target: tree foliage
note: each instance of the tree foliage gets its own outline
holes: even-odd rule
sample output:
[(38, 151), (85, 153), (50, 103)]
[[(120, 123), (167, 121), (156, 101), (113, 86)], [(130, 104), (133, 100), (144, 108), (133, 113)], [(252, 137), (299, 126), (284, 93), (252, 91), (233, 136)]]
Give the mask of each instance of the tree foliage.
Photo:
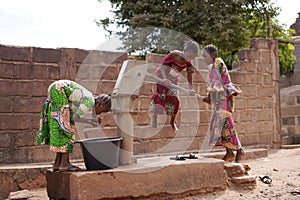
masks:
[[(112, 5), (114, 16), (113, 18), (100, 19), (97, 24), (105, 29), (110, 36), (115, 35), (121, 36), (130, 52), (137, 51), (141, 53), (152, 52), (165, 53), (165, 51), (173, 47), (178, 43), (183, 44), (185, 37), (174, 38), (174, 44), (167, 44), (166, 41), (170, 42), (169, 37), (163, 39), (158, 36), (164, 29), (159, 28), (171, 29), (190, 37), (201, 45), (214, 44), (219, 47), (221, 55), (229, 65), (237, 57), (236, 53), (238, 49), (249, 46), (250, 38), (259, 37), (281, 37), (286, 38), (291, 37), (284, 27), (279, 25), (278, 21), (274, 20), (279, 13), (279, 8), (277, 8), (267, 0), (219, 0), (221, 1), (211, 0), (115, 0), (109, 0)], [(288, 57), (284, 59), (280, 58), (283, 67), (281, 71), (289, 71), (291, 67), (287, 62), (293, 61), (291, 47), (285, 47), (280, 45), (279, 55)], [(135, 29), (145, 27), (157, 27), (149, 36), (147, 32), (139, 32), (140, 37), (136, 37)], [(143, 38), (138, 40), (136, 38)]]

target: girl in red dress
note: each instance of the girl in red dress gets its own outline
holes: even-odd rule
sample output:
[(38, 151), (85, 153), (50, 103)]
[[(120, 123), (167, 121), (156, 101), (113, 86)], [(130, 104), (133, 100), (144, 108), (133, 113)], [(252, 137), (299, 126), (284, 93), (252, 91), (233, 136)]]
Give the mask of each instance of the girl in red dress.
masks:
[(178, 81), (179, 73), (186, 68), (187, 72), (187, 78), (189, 85), (190, 93), (193, 94), (192, 87), (192, 74), (195, 70), (193, 65), (191, 64), (191, 60), (197, 56), (199, 52), (199, 46), (196, 42), (192, 41), (188, 41), (184, 46), (183, 52), (175, 50), (166, 55), (163, 60), (160, 66), (156, 71), (156, 76), (164, 80), (163, 84), (158, 82), (156, 85), (156, 90), (152, 97), (152, 103), (151, 101), (153, 116), (152, 127), (157, 127), (156, 122), (157, 114), (165, 114), (171, 115), (171, 119), (170, 123), (172, 128), (176, 131), (178, 131), (178, 127), (176, 126), (175, 119), (179, 109), (179, 101), (177, 95), (177, 91), (169, 87), (171, 83), (177, 85)]

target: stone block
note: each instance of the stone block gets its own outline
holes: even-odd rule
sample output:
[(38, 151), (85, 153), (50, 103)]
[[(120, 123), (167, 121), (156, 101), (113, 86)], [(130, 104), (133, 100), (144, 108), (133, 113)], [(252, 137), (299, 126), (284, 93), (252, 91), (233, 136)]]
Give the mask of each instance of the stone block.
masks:
[(48, 88), (52, 82), (55, 82), (51, 80), (42, 80), (40, 81), (35, 81), (31, 82), (31, 83), (32, 88), (30, 88), (31, 90), (30, 89), (32, 96), (39, 97), (47, 97), (48, 93)]
[(227, 184), (227, 177), (223, 168), (225, 162), (218, 160), (206, 158), (193, 160), (188, 160), (181, 162), (170, 160), (169, 157), (158, 157), (153, 158), (146, 158), (136, 162), (137, 164), (122, 166), (115, 169), (96, 171), (90, 171), (74, 173), (70, 172), (66, 173), (54, 173), (48, 170), (46, 175), (47, 183), (48, 198), (59, 199), (63, 198), (68, 199), (108, 199), (149, 198), (160, 198), (162, 194), (174, 199), (177, 195), (186, 195), (190, 192), (202, 192), (224, 190)]
[(95, 92), (96, 94), (100, 94), (104, 93), (107, 94), (111, 94), (113, 90), (115, 85), (115, 81), (102, 80), (100, 81), (99, 82)]
[(256, 186), (256, 176), (252, 176), (246, 175), (248, 176), (235, 177), (231, 178), (231, 182), (233, 183), (235, 187), (244, 189), (254, 189)]
[(31, 61), (31, 55), (30, 51), (31, 47), (20, 47), (10, 46), (0, 45), (0, 59), (10, 61), (22, 61), (27, 62)]
[(263, 84), (266, 85), (272, 85), (273, 84), (273, 80), (271, 75), (262, 75), (263, 80)]
[(239, 50), (238, 52), (239, 60), (243, 60), (248, 61), (248, 60), (253, 61), (259, 61), (261, 57), (260, 52), (256, 50), (248, 49), (242, 49), (244, 50)]
[(228, 177), (230, 178), (237, 177), (241, 176), (248, 175), (248, 173), (246, 169), (243, 164), (239, 163), (237, 163), (225, 162), (224, 168), (226, 172)]
[(291, 116), (293, 117), (283, 117), (282, 120), (282, 125), (295, 125), (295, 117)]
[(161, 63), (165, 55), (161, 54), (149, 53), (147, 54), (146, 55), (146, 61), (150, 63)]
[(48, 79), (49, 75), (48, 74), (48, 67), (47, 65), (43, 65), (33, 64), (34, 65), (28, 64), (24, 64), (22, 65), (16, 65), (16, 78), (21, 79)]
[(61, 51), (59, 49), (41, 48), (33, 47), (33, 60), (34, 62), (49, 63), (58, 63), (60, 61), (61, 57)]
[(11, 63), (0, 63), (0, 78), (8, 78), (12, 79), (16, 77), (16, 65)]
[(0, 112), (0, 121), (1, 123), (0, 130), (22, 130), (27, 129), (30, 127), (31, 119), (31, 115), (29, 114), (18, 114), (18, 115), (11, 113), (13, 114), (1, 114)]
[(56, 66), (48, 66), (48, 72), (49, 76), (48, 78), (52, 80), (56, 80), (60, 79), (60, 68)]
[[(102, 79), (113, 80), (117, 80), (119, 72), (118, 68), (114, 66), (108, 66), (103, 73), (101, 77)], [(94, 76), (94, 78), (96, 78), (100, 79), (100, 76)]]
[(250, 48), (259, 49), (270, 49), (271, 47), (271, 41), (269, 39), (261, 38), (253, 38), (255, 39), (251, 39), (250, 42)]
[(261, 61), (264, 63), (271, 63), (271, 52), (269, 51), (261, 51), (261, 58), (262, 56)]
[(13, 112), (14, 100), (15, 99), (11, 96), (0, 96), (0, 103), (1, 101), (0, 108), (0, 112), (3, 113), (9, 113)]
[(84, 62), (90, 51), (81, 49), (75, 49), (75, 62), (80, 63)]
[(248, 73), (255, 73), (256, 71), (257, 66), (252, 62), (249, 61), (245, 59), (241, 59), (240, 57), (240, 60), (236, 61), (236, 65), (237, 65), (239, 70), (237, 71), (242, 72), (246, 71)]
[(257, 91), (257, 95), (260, 97), (273, 97), (274, 91), (274, 87), (272, 86), (261, 86)]
[[(46, 177), (45, 179), (46, 169), (50, 167), (47, 165), (41, 165), (40, 164), (38, 168), (33, 168), (33, 166), (31, 165), (24, 165), (20, 166), (12, 165), (9, 165), (5, 166), (1, 166), (0, 169), (0, 199), (5, 199), (9, 196), (10, 192), (15, 192), (19, 190), (29, 190), (41, 188), (46, 187)], [(20, 199), (22, 198), (17, 198)]]

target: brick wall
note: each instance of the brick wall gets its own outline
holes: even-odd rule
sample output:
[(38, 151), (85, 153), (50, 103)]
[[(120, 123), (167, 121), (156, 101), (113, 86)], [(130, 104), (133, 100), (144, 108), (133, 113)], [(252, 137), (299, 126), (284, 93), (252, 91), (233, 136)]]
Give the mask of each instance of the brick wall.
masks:
[[(61, 79), (68, 79), (73, 80), (80, 78), (84, 84), (84, 78), (80, 77), (76, 77), (79, 69), (87, 73), (89, 77), (98, 73), (90, 71), (89, 67), (97, 65), (100, 66), (107, 66), (109, 72), (100, 77), (94, 76), (94, 81), (99, 85), (98, 89), (95, 93), (107, 92), (112, 91), (114, 84), (110, 84), (111, 79), (117, 78), (118, 71), (123, 61), (127, 59), (127, 54), (122, 53), (102, 52), (90, 52), (85, 50), (64, 48), (58, 49), (50, 49), (31, 47), (20, 47), (0, 45), (0, 139), (0, 164), (13, 163), (21, 163), (53, 161), (55, 154), (50, 152), (48, 146), (36, 146), (35, 141), (35, 136), (39, 120), (39, 113), (41, 110), (43, 101), (46, 99), (48, 86), (51, 82)], [(82, 156), (80, 150), (77, 145), (71, 158), (78, 158)], [(91, 58), (97, 57), (98, 60), (89, 59), (90, 63), (85, 62), (86, 57)], [(84, 85), (88, 87), (92, 81), (91, 80)], [(88, 63), (81, 67), (83, 62)], [(114, 76), (110, 77), (113, 71)]]
[[(95, 94), (112, 92), (122, 62), (127, 59), (127, 54), (122, 53), (102, 52), (95, 51), (91, 52), (78, 49), (47, 49), (32, 47), (16, 47), (0, 45), (0, 97), (1, 101), (0, 108), (0, 139), (0, 163), (21, 163), (53, 161), (55, 154), (50, 152), (47, 146), (36, 146), (34, 141), (42, 103), (46, 99), (48, 85), (54, 80), (63, 79), (77, 80)], [(239, 60), (233, 66), (234, 70), (230, 72), (232, 81), (240, 86), (244, 93), (236, 98), (236, 110), (234, 117), (241, 141), (245, 145), (262, 145), (277, 148), (279, 144), (279, 132), (280, 128), (279, 111), (278, 76), (277, 44), (275, 40), (258, 39), (252, 39), (250, 49), (239, 50)], [(150, 127), (151, 115), (148, 111), (151, 97), (155, 88), (154, 81), (146, 80), (139, 92), (139, 97), (132, 97), (130, 106), (136, 111), (132, 116), (135, 125), (134, 130), (134, 154), (159, 153), (189, 150), (199, 150), (206, 134), (211, 114), (210, 107), (202, 102), (180, 93), (181, 109), (177, 119), (181, 130), (180, 134), (175, 134), (169, 125), (169, 117), (159, 116), (158, 123), (159, 128)], [(205, 78), (207, 73), (201, 64), (202, 60), (198, 59), (196, 63), (198, 70), (194, 76), (194, 89), (202, 95), (206, 94)], [(105, 136), (116, 135), (117, 131), (115, 120), (110, 112), (103, 115), (102, 125)], [(161, 60), (162, 55), (151, 54), (147, 56), (148, 62), (157, 63)], [(80, 148), (76, 145), (75, 151), (71, 154), (72, 158), (81, 158)], [(86, 128), (87, 136), (93, 135), (98, 129)], [(181, 79), (180, 84), (186, 86)], [(151, 70), (155, 70), (155, 66)]]
[[(239, 50), (239, 60), (233, 64), (233, 69), (230, 73), (232, 81), (241, 87), (243, 93), (236, 98), (236, 110), (233, 116), (235, 121), (237, 130), (242, 144), (248, 146), (252, 145), (278, 148), (280, 142), (279, 133), (280, 127), (279, 104), (279, 88), (278, 81), (279, 75), (278, 66), (277, 43), (275, 40), (258, 39), (252, 39), (250, 49)], [(180, 126), (181, 133), (177, 134), (174, 133), (168, 123), (170, 119), (163, 119), (161, 124), (166, 125), (160, 130), (154, 129), (148, 126), (151, 119), (148, 113), (142, 118), (144, 123), (140, 123), (143, 127), (139, 126), (139, 131), (136, 130), (134, 134), (139, 136), (135, 141), (135, 154), (146, 153), (153, 153), (169, 152), (189, 150), (197, 150), (203, 146), (203, 142), (206, 135), (211, 115), (211, 108), (200, 100), (196, 105), (190, 97), (181, 94), (180, 98), (181, 104), (190, 105), (180, 110), (178, 119)], [(203, 60), (199, 58), (196, 62), (197, 70), (193, 78), (194, 88), (200, 95), (206, 95), (206, 82), (207, 71), (203, 64)], [(162, 55), (151, 54), (146, 56), (148, 62), (158, 63), (162, 60)], [(144, 101), (149, 104), (151, 96), (147, 98), (143, 97)], [(154, 86), (150, 84), (147, 91), (154, 90)], [(152, 94), (145, 92), (145, 96)]]

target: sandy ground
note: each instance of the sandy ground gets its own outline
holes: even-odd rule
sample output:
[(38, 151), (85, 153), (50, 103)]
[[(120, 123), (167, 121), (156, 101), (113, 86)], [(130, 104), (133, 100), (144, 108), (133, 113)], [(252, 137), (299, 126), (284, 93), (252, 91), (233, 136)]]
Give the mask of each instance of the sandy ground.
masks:
[[(290, 149), (270, 150), (268, 158), (263, 158), (252, 160), (246, 160), (241, 162), (247, 164), (251, 167), (251, 169), (248, 174), (256, 176), (257, 184), (255, 189), (251, 190), (243, 190), (236, 188), (228, 188), (224, 191), (211, 193), (202, 195), (192, 196), (188, 196), (181, 199), (186, 200), (199, 200), (203, 199), (207, 200), (211, 200), (254, 199), (258, 200), (262, 199), (279, 200), (293, 200), (300, 199), (300, 147), (295, 149)], [(29, 198), (29, 200), (41, 200), (48, 199), (46, 189), (45, 188), (37, 190), (30, 191), (35, 193), (35, 197)], [(266, 184), (259, 180), (259, 176), (264, 175), (269, 176), (272, 180), (272, 184)], [(299, 192), (297, 193), (291, 194), (294, 192)]]

